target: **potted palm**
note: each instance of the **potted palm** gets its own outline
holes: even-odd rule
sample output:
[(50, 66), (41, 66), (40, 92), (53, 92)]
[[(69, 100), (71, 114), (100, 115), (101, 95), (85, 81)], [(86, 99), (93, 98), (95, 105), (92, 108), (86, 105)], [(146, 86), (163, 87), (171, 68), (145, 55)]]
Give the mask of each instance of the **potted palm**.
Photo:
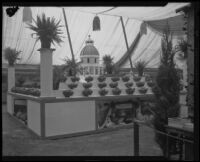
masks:
[(52, 62), (52, 54), (54, 50), (55, 49), (51, 49), (51, 44), (54, 43), (60, 44), (62, 41), (61, 37), (63, 37), (59, 34), (62, 34), (60, 27), (61, 27), (60, 23), (60, 19), (58, 22), (53, 16), (52, 18), (48, 17), (46, 17), (44, 13), (40, 16), (37, 15), (37, 19), (35, 21), (33, 18), (33, 20), (35, 24), (36, 25), (28, 24), (28, 28), (29, 28), (35, 32), (34, 34), (33, 32), (32, 37), (35, 33), (36, 36), (36, 41), (40, 40), (41, 44), (41, 49), (39, 49), (41, 55), (40, 56), (40, 70), (41, 92), (41, 96), (51, 96), (52, 94), (53, 85)]
[(143, 72), (147, 64), (145, 61), (141, 61), (141, 60), (137, 62), (136, 61), (135, 67), (138, 72), (138, 76), (140, 76), (140, 78), (143, 74)]
[(12, 90), (10, 89), (15, 86), (15, 71), (14, 64), (15, 64), (18, 59), (19, 61), (19, 54), (22, 52), (20, 51), (15, 50), (17, 49), (13, 49), (9, 47), (8, 47), (3, 51), (5, 52), (4, 55), (5, 60), (8, 61), (8, 66), (9, 64), (8, 69), (8, 90)]

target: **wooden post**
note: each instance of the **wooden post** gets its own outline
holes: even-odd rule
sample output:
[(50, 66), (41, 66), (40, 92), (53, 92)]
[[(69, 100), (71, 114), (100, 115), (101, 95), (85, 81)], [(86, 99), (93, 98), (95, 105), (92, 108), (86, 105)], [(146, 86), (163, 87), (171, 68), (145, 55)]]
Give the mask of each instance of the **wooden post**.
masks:
[(139, 156), (139, 126), (135, 120), (136, 116), (136, 106), (135, 108), (133, 101), (132, 103), (132, 107), (134, 112), (133, 116), (134, 114), (133, 118), (134, 116), (134, 156)]
[[(127, 39), (125, 28), (123, 21), (123, 19), (121, 15), (120, 18), (123, 30), (125, 41), (128, 53), (130, 53), (130, 52)], [(129, 54), (128, 56), (131, 68), (133, 74), (134, 76), (133, 65)]]
[(68, 36), (69, 43), (72, 56), (72, 59), (75, 64), (75, 62), (74, 55), (72, 46), (71, 39), (68, 27), (66, 16), (64, 8), (62, 8), (63, 13), (65, 22), (65, 24)]

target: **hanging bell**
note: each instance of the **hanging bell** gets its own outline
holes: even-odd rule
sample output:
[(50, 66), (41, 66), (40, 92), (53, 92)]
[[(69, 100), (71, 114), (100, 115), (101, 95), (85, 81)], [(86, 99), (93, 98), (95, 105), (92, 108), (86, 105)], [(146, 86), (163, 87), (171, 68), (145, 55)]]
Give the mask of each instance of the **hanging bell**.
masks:
[(26, 22), (32, 23), (32, 12), (30, 7), (24, 7), (23, 12), (23, 22), (25, 22), (28, 23)]
[(100, 30), (100, 20), (98, 16), (96, 15), (93, 20), (93, 31), (97, 31)]

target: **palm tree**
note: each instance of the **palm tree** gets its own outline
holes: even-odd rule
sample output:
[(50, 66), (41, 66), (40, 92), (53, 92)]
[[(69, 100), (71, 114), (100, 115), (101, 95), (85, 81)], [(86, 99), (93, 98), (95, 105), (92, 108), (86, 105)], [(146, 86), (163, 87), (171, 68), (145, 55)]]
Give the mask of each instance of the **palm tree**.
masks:
[(145, 61), (141, 61), (141, 60), (137, 62), (136, 61), (135, 66), (136, 70), (138, 71), (138, 75), (141, 76), (142, 76), (145, 68), (147, 64)]
[(114, 65), (113, 61), (114, 57), (113, 59), (110, 55), (104, 55), (103, 58), (103, 62), (105, 69), (105, 70), (107, 73), (108, 74), (112, 74), (114, 67), (113, 63)]
[(13, 49), (9, 47), (7, 47), (4, 52), (5, 52), (5, 55), (4, 56), (6, 61), (7, 59), (9, 66), (14, 66), (14, 64), (17, 63), (15, 62), (21, 58), (18, 57), (21, 52), (22, 51), (18, 51), (15, 49)]
[(63, 26), (59, 25), (61, 20), (60, 20), (56, 22), (55, 18), (46, 17), (44, 13), (43, 13), (41, 17), (37, 15), (37, 21), (33, 20), (35, 24), (35, 26), (31, 24), (28, 24), (28, 28), (36, 32), (32, 34), (32, 35), (36, 34), (37, 38), (36, 37), (36, 41), (40, 40), (41, 42), (41, 48), (46, 48), (50, 49), (52, 42), (54, 45), (54, 42), (58, 44), (58, 45), (62, 42), (63, 42), (61, 38), (63, 36), (59, 35), (62, 34), (60, 27), (62, 27)]
[(74, 60), (74, 62), (71, 58), (70, 60), (67, 56), (67, 58), (64, 58), (63, 61), (65, 61), (64, 71), (65, 69), (67, 71), (69, 76), (76, 76), (77, 72), (80, 72), (80, 70), (77, 60)]

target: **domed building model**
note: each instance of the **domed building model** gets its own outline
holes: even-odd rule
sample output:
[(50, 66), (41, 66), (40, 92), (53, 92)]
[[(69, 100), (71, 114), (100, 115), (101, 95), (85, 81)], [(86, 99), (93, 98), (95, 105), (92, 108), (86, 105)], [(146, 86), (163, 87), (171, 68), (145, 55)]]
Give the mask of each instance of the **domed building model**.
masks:
[(85, 46), (82, 50), (80, 54), (81, 64), (80, 62), (81, 75), (98, 75), (102, 74), (102, 69), (104, 69), (100, 66), (99, 61), (99, 53), (95, 46), (94, 45), (94, 41), (90, 38), (90, 34), (88, 37), (88, 40), (86, 40), (86, 44)]

